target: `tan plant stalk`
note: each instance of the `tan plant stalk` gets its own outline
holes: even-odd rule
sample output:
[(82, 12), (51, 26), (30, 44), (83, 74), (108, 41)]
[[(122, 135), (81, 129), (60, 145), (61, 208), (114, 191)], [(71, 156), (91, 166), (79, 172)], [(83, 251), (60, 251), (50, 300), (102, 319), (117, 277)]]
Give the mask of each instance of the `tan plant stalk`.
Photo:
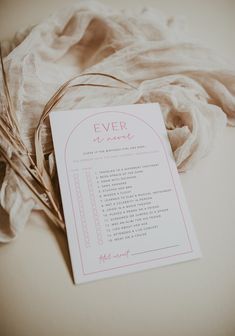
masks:
[[(1, 142), (0, 153), (7, 163), (28, 187), (36, 198), (41, 204), (44, 210), (53, 221), (62, 228), (65, 227), (62, 216), (58, 208), (54, 207), (51, 207), (47, 204), (42, 196), (43, 192), (50, 200), (50, 190), (48, 190), (40, 173), (21, 137), (17, 118), (13, 106), (8, 85), (5, 71), (2, 57), (1, 46), (0, 48), (0, 53), (1, 65), (3, 80), (3, 86), (6, 102), (4, 113), (1, 113), (0, 118), (0, 128)], [(21, 170), (18, 165), (22, 165), (31, 177), (31, 180), (26, 178), (24, 173)], [(17, 165), (13, 162), (17, 157)], [(55, 204), (55, 200), (51, 200), (53, 205)], [(40, 191), (33, 185), (36, 184)], [(9, 149), (11, 154), (9, 156)]]
[(61, 221), (58, 217), (54, 215), (47, 203), (44, 201), (43, 197), (39, 194), (37, 189), (33, 186), (33, 184), (28, 181), (24, 176), (17, 165), (10, 159), (1, 147), (0, 148), (0, 152), (1, 156), (5, 159), (6, 163), (13, 169), (17, 176), (21, 178), (21, 179), (33, 194), (33, 198), (37, 200), (41, 204), (42, 208), (42, 209), (52, 221), (55, 224), (59, 227), (63, 229), (65, 228), (63, 221)]
[[(63, 84), (50, 99), (45, 106), (35, 131), (34, 139), (35, 151), (35, 161), (28, 150), (21, 136), (17, 117), (12, 102), (5, 72), (0, 44), (0, 54), (4, 93), (6, 104), (4, 107), (4, 113), (0, 113), (0, 136), (2, 140), (0, 143), (0, 155), (15, 173), (24, 183), (32, 193), (32, 197), (40, 203), (42, 209), (53, 222), (60, 228), (65, 229), (64, 221), (59, 207), (59, 203), (55, 193), (51, 178), (46, 168), (46, 164), (45, 155), (43, 151), (41, 137), (41, 132), (43, 124), (50, 112), (61, 100), (68, 91), (73, 88), (77, 88), (85, 86), (90, 87), (123, 88), (121, 89), (136, 89), (135, 87), (126, 82), (111, 75), (97, 72), (91, 73), (86, 73), (75, 76)], [(81, 78), (86, 76), (98, 76), (105, 77), (117, 82), (122, 85), (126, 85), (123, 87), (119, 87), (111, 85), (87, 83), (72, 84), (76, 79)], [(17, 160), (17, 165), (14, 161)]]

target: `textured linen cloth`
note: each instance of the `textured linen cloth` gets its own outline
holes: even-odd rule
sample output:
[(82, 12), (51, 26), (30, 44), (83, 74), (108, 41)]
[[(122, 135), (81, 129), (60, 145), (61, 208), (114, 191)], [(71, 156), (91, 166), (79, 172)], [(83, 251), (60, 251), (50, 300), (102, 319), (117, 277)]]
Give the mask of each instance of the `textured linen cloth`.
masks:
[[(31, 152), (34, 153), (33, 134), (44, 106), (55, 91), (67, 80), (76, 74), (90, 72), (101, 72), (113, 75), (135, 86), (138, 89), (124, 89), (124, 85), (103, 77), (86, 77), (79, 80), (84, 82), (115, 85), (121, 88), (83, 88), (71, 90), (56, 108), (69, 110), (73, 108), (94, 107), (151, 102), (158, 102), (161, 107), (175, 159), (179, 171), (187, 170), (197, 161), (208, 153), (226, 124), (234, 125), (235, 115), (235, 74), (233, 68), (212, 51), (187, 37), (182, 22), (165, 16), (150, 8), (131, 12), (112, 10), (98, 3), (85, 1), (59, 11), (41, 23), (17, 34), (13, 40), (3, 43), (4, 64), (13, 101), (20, 125), (21, 136)], [(7, 166), (1, 189), (1, 205), (9, 213), (10, 228), (0, 221), (0, 241), (8, 241), (14, 238), (23, 228), (32, 210), (38, 208), (28, 190), (10, 168)], [(44, 152), (50, 154), (53, 149), (48, 119), (44, 126), (42, 137)], [(49, 156), (52, 170), (53, 170), (53, 155)], [(0, 114), (3, 110), (2, 104)]]

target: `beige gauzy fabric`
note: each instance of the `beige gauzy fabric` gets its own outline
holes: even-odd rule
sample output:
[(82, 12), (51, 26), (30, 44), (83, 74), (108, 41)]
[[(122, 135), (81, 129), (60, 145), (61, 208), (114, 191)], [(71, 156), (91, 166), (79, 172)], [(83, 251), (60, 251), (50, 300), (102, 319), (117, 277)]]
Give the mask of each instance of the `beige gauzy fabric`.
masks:
[[(4, 62), (13, 99), (20, 124), (22, 136), (29, 149), (33, 152), (32, 135), (46, 102), (60, 85), (74, 75), (84, 72), (99, 72), (108, 73), (126, 81), (138, 89), (85, 88), (72, 90), (56, 109), (66, 109), (151, 102), (160, 103), (179, 172), (189, 168), (209, 151), (226, 123), (234, 124), (235, 112), (235, 74), (231, 67), (218, 57), (210, 50), (189, 39), (185, 34), (181, 22), (164, 16), (152, 9), (147, 9), (137, 12), (115, 11), (97, 3), (85, 1), (58, 12), (42, 23), (17, 35), (15, 40), (4, 44)], [(1, 191), (1, 205), (10, 215), (10, 233), (0, 220), (0, 241), (8, 241), (15, 237), (24, 226), (31, 212), (36, 206), (30, 194), (11, 169), (7, 168)], [(43, 145), (46, 152), (51, 152), (52, 146), (48, 121), (43, 132)], [(86, 82), (124, 86), (108, 79), (86, 77)]]

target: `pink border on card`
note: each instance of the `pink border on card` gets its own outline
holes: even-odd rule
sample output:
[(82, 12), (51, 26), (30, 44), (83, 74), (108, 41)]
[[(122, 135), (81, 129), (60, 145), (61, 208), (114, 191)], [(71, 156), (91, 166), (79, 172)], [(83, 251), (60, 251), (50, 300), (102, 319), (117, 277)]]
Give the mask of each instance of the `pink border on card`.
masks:
[[(83, 275), (85, 276), (93, 274), (107, 271), (124, 267), (132, 266), (157, 260), (164, 259), (181, 255), (188, 254), (193, 252), (192, 245), (190, 239), (189, 234), (184, 215), (177, 191), (174, 179), (169, 160), (163, 141), (154, 128), (141, 118), (134, 115), (130, 113), (118, 111), (105, 111), (101, 112), (98, 112), (88, 116), (80, 121), (72, 130), (69, 135), (65, 145), (64, 154), (65, 163), (67, 178), (73, 213), (75, 225), (77, 240), (81, 261)], [(163, 148), (172, 180), (175, 192), (178, 202), (180, 210), (183, 220), (188, 240), (190, 246), (190, 250), (176, 254), (147, 260), (143, 261), (119, 266), (105, 269), (97, 271), (86, 273), (84, 267), (79, 237), (77, 226), (77, 222), (74, 207), (71, 189), (69, 178), (67, 162), (66, 158), (67, 146), (70, 139), (74, 131), (85, 121), (98, 115), (102, 114), (106, 114), (108, 113), (115, 113), (127, 115), (132, 117), (142, 122), (148, 126), (154, 133), (158, 138)]]

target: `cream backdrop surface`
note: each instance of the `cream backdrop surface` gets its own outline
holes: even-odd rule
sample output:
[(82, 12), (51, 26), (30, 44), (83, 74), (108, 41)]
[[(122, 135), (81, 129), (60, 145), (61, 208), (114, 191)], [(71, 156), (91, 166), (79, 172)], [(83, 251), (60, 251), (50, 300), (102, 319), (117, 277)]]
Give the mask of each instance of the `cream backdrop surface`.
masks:
[[(0, 336), (74, 335), (78, 336), (109, 335), (152, 335), (169, 336), (180, 335), (229, 336), (235, 335), (235, 269), (234, 265), (235, 247), (235, 213), (234, 209), (235, 191), (235, 158), (234, 154), (235, 130), (227, 127), (215, 149), (191, 170), (180, 176), (185, 192), (203, 255), (203, 259), (199, 260), (101, 281), (75, 287), (72, 282), (70, 262), (65, 238), (53, 229), (48, 227), (38, 215), (33, 215), (24, 232), (12, 244), (0, 246)], [(235, 1), (188, 1), (184, 0), (168, 1), (106, 1), (101, 1), (117, 8), (132, 8), (143, 5), (151, 5), (170, 15), (184, 15), (187, 19), (189, 33), (232, 61), (235, 55), (234, 33), (235, 29)], [(72, 2), (59, 0), (42, 1), (30, 0), (0, 0), (0, 38), (10, 37), (17, 30), (38, 22), (56, 9)], [(0, 221), (7, 220), (1, 212)]]

